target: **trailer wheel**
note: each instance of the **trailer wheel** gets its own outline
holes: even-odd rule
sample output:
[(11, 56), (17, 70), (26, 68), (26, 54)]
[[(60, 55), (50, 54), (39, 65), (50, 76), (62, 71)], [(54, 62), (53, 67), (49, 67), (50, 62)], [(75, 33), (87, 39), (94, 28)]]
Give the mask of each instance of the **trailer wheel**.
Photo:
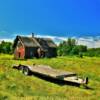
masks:
[(25, 67), (23, 69), (23, 74), (26, 75), (26, 76), (30, 74), (29, 68)]
[(23, 72), (23, 68), (24, 70), (23, 66), (19, 66), (19, 67), (18, 71), (19, 69), (22, 74)]

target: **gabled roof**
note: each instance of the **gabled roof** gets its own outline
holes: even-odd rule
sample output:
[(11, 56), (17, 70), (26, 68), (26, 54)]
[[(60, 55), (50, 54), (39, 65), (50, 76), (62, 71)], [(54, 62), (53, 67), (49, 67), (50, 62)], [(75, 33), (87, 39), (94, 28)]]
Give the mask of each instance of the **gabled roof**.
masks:
[(16, 47), (18, 41), (21, 41), (24, 46), (27, 47), (41, 47), (47, 49), (45, 48), (51, 47), (56, 48), (56, 44), (51, 40), (53, 39), (47, 38), (43, 38), (29, 37), (17, 36), (15, 40), (14, 39), (14, 43), (13, 47)]
[(23, 42), (24, 46), (29, 47), (40, 47), (39, 43), (34, 39), (36, 38), (28, 37), (20, 37), (21, 41)]
[(47, 38), (36, 38), (36, 39), (43, 48), (47, 48), (50, 47), (56, 48), (57, 47), (56, 44), (51, 40), (53, 39)]
[(14, 48), (17, 44), (17, 42), (18, 40), (22, 42), (25, 47), (40, 47), (40, 45), (34, 38), (30, 37), (17, 36), (15, 40), (14, 41)]

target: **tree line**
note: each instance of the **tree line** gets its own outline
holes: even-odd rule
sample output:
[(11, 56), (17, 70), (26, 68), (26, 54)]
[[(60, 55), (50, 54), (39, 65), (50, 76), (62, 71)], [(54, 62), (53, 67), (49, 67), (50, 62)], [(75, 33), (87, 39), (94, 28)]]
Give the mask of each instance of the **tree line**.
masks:
[(82, 57), (82, 54), (87, 51), (87, 46), (81, 45), (76, 45), (76, 40), (74, 39), (68, 38), (68, 40), (61, 42), (58, 47), (58, 55), (61, 56), (74, 55), (80, 55), (78, 56)]
[(2, 41), (0, 44), (0, 53), (8, 54), (12, 54), (13, 52), (12, 44), (13, 43), (9, 42)]
[[(88, 49), (87, 46), (81, 45), (77, 45), (76, 40), (74, 39), (69, 38), (65, 41), (60, 42), (60, 43), (57, 48), (57, 52), (58, 56), (66, 56), (71, 55), (69, 56), (78, 55), (79, 57), (88, 56), (92, 57), (95, 56), (100, 56), (100, 48), (92, 48)], [(3, 41), (0, 43), (0, 53), (9, 54), (13, 54), (13, 44), (11, 42), (7, 42)]]
[(60, 42), (60, 43), (58, 47), (58, 51), (57, 49), (58, 56), (65, 56), (70, 55), (70, 56), (74, 55), (78, 55), (79, 57), (88, 56), (92, 57), (95, 56), (100, 56), (100, 48), (90, 48), (90, 49), (86, 47), (88, 46), (81, 45), (77, 45), (77, 43), (75, 39), (74, 39), (69, 38), (65, 41)]

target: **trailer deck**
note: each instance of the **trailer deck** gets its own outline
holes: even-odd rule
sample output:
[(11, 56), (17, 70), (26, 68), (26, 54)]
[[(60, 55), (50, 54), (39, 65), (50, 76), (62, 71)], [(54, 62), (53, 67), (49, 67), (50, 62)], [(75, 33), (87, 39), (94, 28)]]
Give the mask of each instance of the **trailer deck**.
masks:
[(72, 76), (76, 75), (76, 73), (68, 72), (55, 69), (51, 68), (50, 66), (40, 65), (35, 65), (37, 66), (33, 66), (31, 70), (33, 72), (42, 74), (48, 76), (56, 78), (65, 77)]

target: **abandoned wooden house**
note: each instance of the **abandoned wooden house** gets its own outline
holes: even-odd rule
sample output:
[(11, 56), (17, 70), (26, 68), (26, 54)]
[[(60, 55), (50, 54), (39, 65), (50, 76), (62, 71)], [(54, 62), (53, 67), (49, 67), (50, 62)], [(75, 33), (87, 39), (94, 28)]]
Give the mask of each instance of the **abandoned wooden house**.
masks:
[(24, 59), (36, 57), (38, 58), (45, 57), (49, 57), (47, 58), (51, 57), (49, 58), (53, 57), (56, 57), (57, 55), (57, 48), (56, 44), (51, 40), (53, 39), (47, 38), (41, 38), (33, 37), (35, 36), (30, 37), (16, 36), (16, 40), (15, 38), (13, 46), (14, 50), (14, 58), (17, 59)]

